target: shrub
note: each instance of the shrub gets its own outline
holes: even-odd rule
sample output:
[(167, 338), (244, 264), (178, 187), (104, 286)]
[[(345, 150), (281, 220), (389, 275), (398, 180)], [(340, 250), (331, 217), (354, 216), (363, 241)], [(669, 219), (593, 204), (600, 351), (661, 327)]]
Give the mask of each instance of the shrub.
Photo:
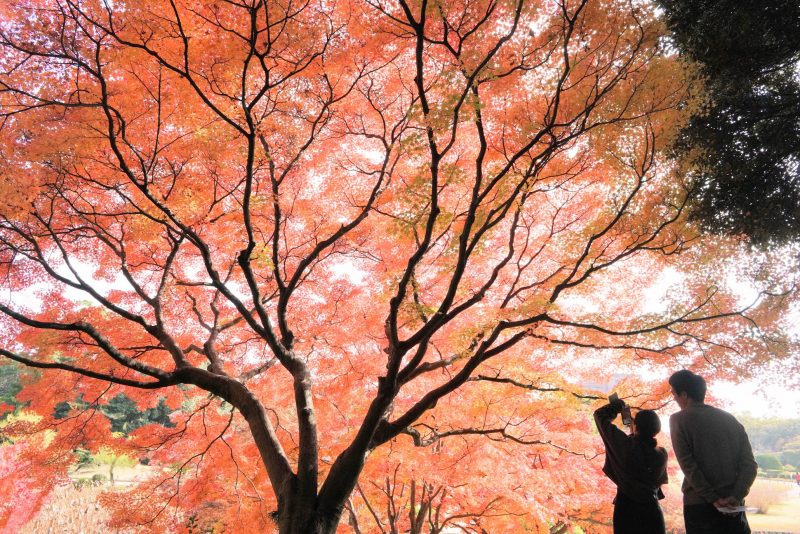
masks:
[(77, 469), (93, 464), (94, 462), (91, 452), (87, 450), (78, 448), (73, 451), (76, 457)]
[(782, 470), (782, 466), (781, 462), (775, 455), (769, 454), (760, 454), (755, 456), (755, 459), (759, 467), (760, 468), (766, 470), (774, 470), (778, 471)]
[(791, 466), (795, 469), (800, 470), (800, 450), (789, 450), (781, 452), (780, 461), (785, 465)]
[(792, 487), (782, 482), (759, 479), (754, 485), (746, 499), (747, 506), (757, 508), (757, 513), (766, 514), (771, 506), (782, 502)]

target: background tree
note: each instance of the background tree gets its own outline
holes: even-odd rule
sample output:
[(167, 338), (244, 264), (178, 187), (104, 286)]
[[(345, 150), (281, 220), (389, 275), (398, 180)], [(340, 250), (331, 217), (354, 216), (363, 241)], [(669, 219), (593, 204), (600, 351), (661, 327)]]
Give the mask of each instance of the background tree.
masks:
[(15, 396), (23, 389), (20, 378), (20, 372), (24, 367), (14, 364), (0, 365), (0, 419), (3, 419), (20, 407)]
[(761, 453), (765, 456), (772, 456), (780, 462), (777, 463), (800, 469), (800, 420), (796, 419), (768, 418), (758, 418), (751, 416), (742, 416), (741, 420), (747, 431), (753, 445), (754, 452)]
[[(107, 503), (116, 526), (140, 523), (165, 530), (213, 516), (220, 525), (246, 524), (285, 533), (334, 533), (362, 472), (367, 481), (384, 480), (400, 460), (415, 465), (399, 482), (424, 481), (434, 488), (464, 486), (458, 501), (469, 518), (502, 502), (502, 514), (480, 514), (481, 528), (496, 531), (540, 531), (559, 521), (588, 525), (607, 521), (608, 497), (596, 491), (599, 472), (588, 413), (601, 385), (612, 383), (636, 405), (659, 406), (667, 394), (663, 381), (648, 386), (639, 376), (684, 365), (717, 376), (742, 378), (794, 360), (780, 320), (792, 302), (793, 264), (770, 254), (739, 268), (753, 291), (746, 301), (725, 282), (742, 250), (734, 243), (702, 242), (685, 219), (687, 188), (663, 152), (693, 107), (682, 66), (662, 50), (663, 26), (645, 4), (593, 0), (546, 2), (467, 0), (452, 2), (128, 1), (27, 0), (2, 6), (0, 77), (0, 267), (3, 275), (1, 356), (44, 372), (16, 396), (36, 418), (5, 429), (20, 444), (30, 444), (31, 465), (45, 464), (63, 477), (75, 448), (143, 453), (171, 472)], [(175, 428), (151, 424), (120, 435), (97, 411), (122, 392), (142, 411), (163, 397)], [(87, 405), (56, 420), (55, 405), (77, 397)], [(658, 273), (679, 277), (679, 288), (655, 298), (668, 284)]]
[(800, 6), (796, 1), (770, 0), (762, 2), (740, 2), (733, 0), (657, 0), (664, 10), (678, 48), (690, 58), (698, 62), (706, 81), (708, 103), (704, 113), (694, 117), (679, 139), (678, 148), (693, 164), (691, 172), (697, 179), (698, 196), (694, 216), (710, 231), (747, 235), (758, 244), (781, 243), (797, 239), (800, 232), (800, 88), (798, 65), (800, 58)]
[[(152, 423), (160, 424), (170, 428), (175, 427), (175, 424), (171, 422), (169, 416), (172, 411), (165, 403), (164, 398), (160, 398), (154, 407), (140, 411), (136, 403), (122, 392), (107, 401), (105, 405), (96, 406), (102, 414), (111, 421), (111, 432), (119, 432), (127, 434), (140, 427)], [(63, 419), (69, 416), (73, 409), (86, 409), (89, 405), (81, 397), (72, 402), (62, 402), (55, 405), (54, 419)]]

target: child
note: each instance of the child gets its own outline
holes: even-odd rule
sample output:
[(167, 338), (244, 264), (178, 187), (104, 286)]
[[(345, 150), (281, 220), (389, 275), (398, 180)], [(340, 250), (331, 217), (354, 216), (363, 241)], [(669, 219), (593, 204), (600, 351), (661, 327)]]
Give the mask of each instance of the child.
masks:
[(661, 429), (660, 419), (656, 413), (650, 410), (642, 410), (637, 413), (631, 426), (631, 434), (628, 435), (611, 423), (625, 406), (624, 401), (616, 400), (595, 411), (594, 416), (596, 424), (606, 449), (606, 458), (603, 471), (617, 486), (617, 493), (614, 501), (613, 530), (614, 534), (666, 534), (663, 513), (658, 501), (665, 498), (660, 486), (667, 482), (667, 451), (662, 447), (658, 447), (655, 437)]

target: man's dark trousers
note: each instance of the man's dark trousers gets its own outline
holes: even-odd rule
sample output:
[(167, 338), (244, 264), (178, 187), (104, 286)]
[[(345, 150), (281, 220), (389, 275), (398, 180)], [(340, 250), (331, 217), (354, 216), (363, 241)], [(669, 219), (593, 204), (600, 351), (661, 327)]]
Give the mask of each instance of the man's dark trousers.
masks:
[(731, 515), (720, 513), (711, 503), (706, 504), (690, 505), (684, 505), (684, 517), (686, 534), (750, 534), (751, 531), (744, 512)]

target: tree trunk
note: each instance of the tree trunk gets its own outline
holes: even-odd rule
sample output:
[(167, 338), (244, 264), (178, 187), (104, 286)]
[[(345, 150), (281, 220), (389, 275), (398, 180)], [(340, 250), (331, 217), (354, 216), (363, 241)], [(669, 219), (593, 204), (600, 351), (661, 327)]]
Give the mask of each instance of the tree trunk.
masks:
[(279, 511), (277, 519), (279, 534), (335, 534), (341, 518), (342, 511), (324, 513), (316, 510), (304, 503), (298, 503), (293, 509), (283, 510)]
[[(305, 486), (298, 475), (294, 473), (267, 416), (265, 409), (256, 396), (241, 383), (228, 377), (217, 375), (201, 369), (185, 368), (175, 372), (180, 381), (196, 385), (224, 399), (238, 409), (248, 424), (255, 443), (258, 448), (270, 479), (270, 483), (278, 498), (278, 510), (275, 518), (280, 534), (335, 534), (347, 500), (363, 467), (365, 457), (366, 445), (371, 437), (371, 433), (366, 433), (360, 448), (346, 451), (335, 462), (321, 492), (317, 494), (315, 472), (312, 479), (314, 483), (309, 485), (307, 476)], [(316, 440), (305, 440), (304, 446), (314, 448), (312, 459), (316, 459)]]

